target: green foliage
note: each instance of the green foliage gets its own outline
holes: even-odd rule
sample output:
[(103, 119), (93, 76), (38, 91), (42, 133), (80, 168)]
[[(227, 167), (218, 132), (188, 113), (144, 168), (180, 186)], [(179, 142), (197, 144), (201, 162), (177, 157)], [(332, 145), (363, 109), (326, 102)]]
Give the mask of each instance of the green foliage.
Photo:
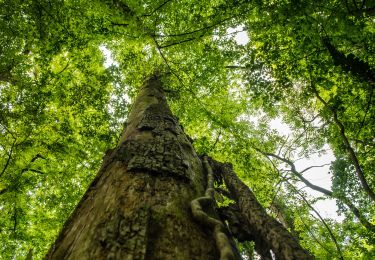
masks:
[[(276, 198), (302, 244), (314, 253), (319, 260), (340, 258), (331, 236), (293, 187), (300, 187), (300, 179), (285, 168), (281, 160), (266, 155), (272, 153), (291, 160), (322, 152), (329, 145), (337, 159), (331, 166), (332, 187), (343, 221), (327, 220), (346, 259), (372, 259), (374, 252), (374, 234), (362, 226), (342, 200), (348, 198), (369, 222), (375, 224), (375, 213), (373, 203), (361, 185), (353, 160), (348, 154), (348, 145), (343, 138), (347, 139), (371, 188), (375, 190), (374, 157), (375, 109), (373, 103), (375, 54), (374, 6), (368, 1), (246, 1), (230, 0), (150, 1), (120, 0), (106, 1), (16, 0), (0, 2), (0, 223), (1, 257), (5, 259), (23, 259), (32, 247), (36, 258), (41, 258), (47, 251), (61, 227), (85, 191), (98, 169), (105, 150), (114, 146), (133, 99), (145, 78), (157, 69), (164, 72), (163, 79), (171, 108), (193, 140), (197, 154), (208, 154), (218, 160), (232, 163), (237, 173), (255, 193), (259, 201), (277, 217), (272, 208)], [(274, 118), (281, 119), (292, 131), (287, 137), (269, 127)], [(249, 35), (249, 43), (242, 45), (238, 44), (232, 31), (242, 27)], [(108, 49), (116, 63), (105, 68), (104, 47)], [(242, 244), (242, 251), (250, 256), (254, 250), (251, 244)], [(317, 201), (303, 193), (312, 205)]]

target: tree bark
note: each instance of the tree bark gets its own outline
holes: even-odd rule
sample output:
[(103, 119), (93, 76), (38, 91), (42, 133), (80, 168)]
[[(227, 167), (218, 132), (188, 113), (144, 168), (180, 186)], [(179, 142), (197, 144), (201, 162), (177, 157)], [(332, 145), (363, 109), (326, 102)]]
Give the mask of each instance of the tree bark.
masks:
[(254, 248), (260, 257), (261, 260), (272, 260), (272, 256), (271, 254), (270, 247), (268, 246), (266, 241), (262, 240), (262, 237), (258, 235), (256, 228), (251, 225), (246, 217), (240, 210), (237, 204), (231, 204), (227, 206), (219, 208), (219, 212), (222, 219), (225, 219), (229, 227), (232, 236), (236, 238), (238, 242), (253, 241), (256, 243)]
[(204, 169), (190, 142), (167, 105), (160, 80), (155, 76), (148, 80), (140, 91), (129, 117), (129, 122), (120, 139), (118, 146), (106, 155), (102, 166), (96, 178), (63, 228), (59, 236), (47, 255), (45, 259), (212, 259), (220, 259), (220, 250), (216, 249), (213, 231), (210, 227), (205, 227), (193, 218), (189, 204), (195, 199), (204, 196), (206, 184)]

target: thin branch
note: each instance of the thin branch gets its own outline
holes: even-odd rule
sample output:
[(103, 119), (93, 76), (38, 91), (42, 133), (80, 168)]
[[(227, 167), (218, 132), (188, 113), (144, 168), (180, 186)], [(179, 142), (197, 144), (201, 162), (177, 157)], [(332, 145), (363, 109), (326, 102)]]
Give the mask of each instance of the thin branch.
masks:
[(306, 199), (292, 184), (288, 182), (296, 191), (298, 194), (309, 208), (315, 212), (315, 213), (326, 228), (330, 235), (333, 241), (340, 256), (340, 259), (344, 259), (342, 255), (341, 249), (338, 243), (336, 238), (331, 229), (328, 225), (324, 219), (320, 214)]
[(30, 162), (33, 162), (38, 159), (47, 159), (41, 155), (39, 153), (33, 157)]
[(128, 27), (129, 25), (130, 24), (125, 24), (113, 22), (111, 20), (111, 25), (115, 26), (124, 27)]
[(157, 49), (160, 55), (164, 61), (171, 73), (179, 80), (183, 87), (184, 85), (182, 80), (177, 73), (175, 73), (175, 72), (171, 67), (168, 61), (164, 55), (161, 49), (159, 44), (155, 38), (156, 37), (152, 37), (152, 38), (154, 41)]
[[(186, 86), (181, 78), (170, 65), (170, 63), (166, 57), (165, 56), (163, 52), (160, 48), (160, 44), (157, 42), (156, 38), (152, 35), (149, 36), (153, 39), (153, 40), (160, 55), (164, 61), (166, 65), (172, 74), (173, 75), (178, 79), (182, 87), (191, 93), (196, 100), (199, 100), (199, 99), (194, 91), (190, 88)], [(215, 121), (214, 115), (209, 111), (206, 108), (206, 106), (204, 102), (202, 101), (200, 101), (199, 104), (204, 111), (205, 112), (213, 118), (211, 118), (214, 122), (218, 123), (219, 126), (223, 127), (223, 126), (219, 121)], [(181, 89), (180, 87), (179, 91)]]
[(248, 70), (249, 68), (250, 67), (243, 66), (229, 65), (224, 68), (231, 69), (235, 69)]
[(13, 231), (15, 234), (17, 227), (17, 210), (16, 205), (17, 205), (16, 203), (14, 207), (14, 211), (13, 218), (14, 218)]
[[(319, 186), (313, 184), (301, 175), (301, 173), (297, 171), (295, 166), (293, 162), (287, 159), (272, 153), (266, 153), (260, 150), (261, 149), (253, 148), (262, 154), (266, 156), (271, 156), (287, 164), (291, 167), (291, 172), (297, 176), (304, 184), (312, 189), (320, 192), (326, 195), (331, 197), (333, 196), (332, 191), (330, 191)], [(307, 171), (307, 169), (303, 170), (306, 171)]]
[(214, 143), (210, 149), (208, 153), (212, 151), (214, 149), (220, 138), (222, 133), (222, 127), (220, 127), (218, 135)]
[(21, 170), (21, 175), (26, 172), (29, 171), (41, 174), (45, 174), (45, 173), (39, 170), (30, 168), (25, 168)]
[(219, 21), (213, 24), (200, 28), (195, 30), (182, 33), (174, 34), (169, 34), (162, 37), (177, 37), (184, 36), (196, 33), (202, 31), (210, 29), (227, 21), (237, 16), (235, 15), (234, 15)]
[(365, 114), (361, 122), (361, 124), (359, 130), (358, 130), (356, 135), (358, 138), (359, 133), (360, 133), (364, 126), (364, 125), (368, 112), (370, 109), (372, 102), (373, 90), (375, 88), (371, 87), (371, 91), (369, 101), (367, 104), (367, 105), (366, 109)]
[(202, 35), (198, 37), (190, 38), (182, 40), (175, 42), (174, 42), (164, 45), (158, 47), (161, 49), (169, 47), (183, 43), (195, 40), (199, 38), (203, 37), (204, 34), (202, 34)]
[(308, 167), (303, 170), (299, 172), (301, 174), (313, 168), (317, 168), (324, 167), (330, 165), (331, 165), (331, 163), (327, 163), (325, 164), (316, 166), (312, 166)]
[(8, 157), (6, 162), (0, 174), (0, 177), (4, 174), (6, 170), (9, 165), (10, 161), (12, 157), (13, 149), (15, 145), (17, 139), (14, 139), (14, 140), (10, 149), (10, 152), (8, 153)]
[(5, 193), (9, 191), (7, 190), (9, 189), (5, 188), (1, 190), (0, 191), (0, 195), (4, 194)]
[(312, 232), (310, 227), (308, 227), (306, 223), (305, 223), (303, 219), (300, 215), (301, 214), (297, 214), (308, 232), (319, 245), (328, 253), (330, 254), (328, 255), (332, 255), (332, 252), (323, 245), (322, 242), (319, 241), (313, 232)]
[(17, 139), (15, 135), (12, 131), (8, 129), (9, 128), (4, 125), (0, 123), (1, 127), (3, 127), (3, 129), (9, 133), (13, 138), (13, 139)]
[(290, 135), (288, 135), (283, 141), (278, 150), (278, 153), (276, 154), (280, 154), (282, 150), (287, 143), (289, 139)]
[(68, 67), (70, 63), (70, 58), (67, 63), (63, 69), (54, 75), (58, 75), (65, 71)]

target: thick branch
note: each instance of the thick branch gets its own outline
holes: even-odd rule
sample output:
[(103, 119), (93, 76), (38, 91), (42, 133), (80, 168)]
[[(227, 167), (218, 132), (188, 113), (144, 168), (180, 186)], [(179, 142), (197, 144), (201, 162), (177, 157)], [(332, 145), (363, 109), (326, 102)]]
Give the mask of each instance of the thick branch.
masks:
[(260, 256), (262, 260), (273, 260), (270, 252), (270, 248), (268, 247), (266, 242), (262, 240), (260, 236), (257, 236), (256, 232), (252, 226), (248, 222), (245, 215), (242, 214), (237, 204), (231, 204), (228, 206), (218, 208), (221, 219), (225, 220), (230, 230), (232, 236), (233, 236), (240, 242), (251, 241), (255, 241), (255, 249)]
[(274, 252), (277, 258), (284, 259), (313, 259), (309, 252), (302, 248), (299, 244), (296, 238), (291, 235), (278, 221), (268, 215), (265, 210), (257, 200), (255, 196), (249, 188), (238, 178), (229, 164), (222, 164), (215, 162), (221, 165), (221, 172), (226, 185), (238, 204), (241, 211), (246, 217), (249, 222), (254, 228), (258, 236), (259, 236), (266, 242), (268, 247)]

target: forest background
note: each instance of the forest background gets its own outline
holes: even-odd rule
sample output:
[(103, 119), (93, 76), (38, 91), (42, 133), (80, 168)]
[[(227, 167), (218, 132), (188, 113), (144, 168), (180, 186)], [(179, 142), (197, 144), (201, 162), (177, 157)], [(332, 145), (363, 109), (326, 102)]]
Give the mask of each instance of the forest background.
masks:
[[(0, 5), (0, 211), (0, 252), (3, 259), (23, 259), (32, 248), (37, 259), (45, 254), (65, 221), (95, 176), (106, 150), (114, 146), (139, 88), (146, 77), (153, 74), (155, 68), (162, 68), (167, 74), (163, 79), (171, 109), (194, 141), (193, 145), (199, 154), (207, 154), (218, 160), (231, 162), (239, 176), (253, 191), (264, 207), (298, 237), (302, 245), (320, 259), (372, 259), (375, 255), (374, 243), (375, 187), (374, 169), (375, 111), (373, 98), (375, 57), (375, 5), (372, 1), (342, 0), (318, 1), (279, 0), (269, 1), (222, 0), (208, 1), (121, 1), (48, 0), (12, 1), (1, 0)], [(340, 218), (322, 214), (322, 201), (334, 201)], [(318, 172), (329, 175), (331, 182), (321, 188), (316, 181)], [(284, 132), (274, 130), (274, 122), (282, 122)], [(247, 41), (238, 41), (238, 34), (246, 35)], [(246, 255), (247, 246), (242, 244), (241, 249)], [(106, 65), (106, 55), (113, 61)]]

